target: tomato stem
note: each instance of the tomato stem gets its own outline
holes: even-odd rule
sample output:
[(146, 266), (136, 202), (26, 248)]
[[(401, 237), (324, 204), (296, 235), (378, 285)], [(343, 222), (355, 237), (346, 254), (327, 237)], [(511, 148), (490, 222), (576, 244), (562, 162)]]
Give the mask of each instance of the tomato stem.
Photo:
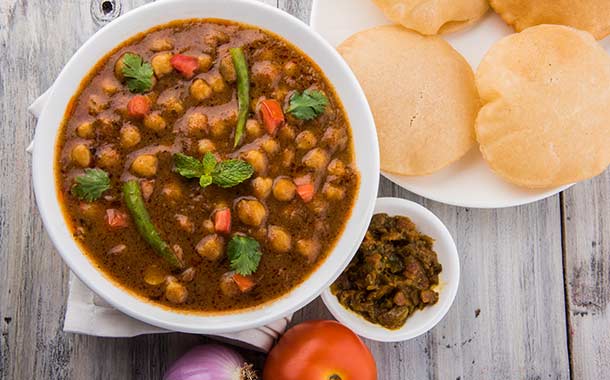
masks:
[(340, 376), (336, 374), (334, 374), (330, 376), (328, 380), (342, 380)]

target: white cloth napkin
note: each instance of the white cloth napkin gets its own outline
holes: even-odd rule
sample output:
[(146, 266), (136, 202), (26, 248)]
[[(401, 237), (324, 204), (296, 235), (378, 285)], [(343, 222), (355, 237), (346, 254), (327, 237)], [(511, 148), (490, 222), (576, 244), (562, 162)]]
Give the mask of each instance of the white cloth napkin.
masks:
[[(170, 331), (153, 326), (132, 318), (115, 309), (89, 289), (72, 273), (70, 273), (68, 301), (64, 323), (64, 331), (89, 335), (105, 337), (131, 337), (144, 334), (159, 333), (166, 333)], [(290, 321), (290, 317), (273, 322), (266, 326), (233, 333), (226, 333), (212, 336), (216, 339), (242, 347), (259, 351), (266, 352), (270, 350), (275, 340), (282, 335)], [(52, 87), (31, 104), (28, 110), (31, 114), (38, 118), (45, 106)], [(30, 153), (34, 148), (34, 140), (27, 149)]]

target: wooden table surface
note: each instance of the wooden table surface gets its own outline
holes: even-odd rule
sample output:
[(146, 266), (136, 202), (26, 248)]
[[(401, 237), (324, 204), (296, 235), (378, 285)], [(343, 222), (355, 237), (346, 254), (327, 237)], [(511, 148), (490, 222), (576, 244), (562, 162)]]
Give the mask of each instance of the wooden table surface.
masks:
[[(455, 238), (461, 258), (462, 278), (456, 301), (444, 320), (430, 332), (414, 340), (395, 344), (367, 342), (377, 360), (380, 380), (430, 379), (607, 379), (610, 375), (610, 317), (608, 306), (610, 299), (610, 226), (609, 177), (607, 173), (595, 179), (579, 184), (557, 196), (526, 206), (495, 210), (482, 210), (453, 207), (429, 201), (409, 193), (382, 179), (379, 195), (408, 198), (426, 206), (443, 220)], [(81, 44), (103, 24), (99, 17), (92, 17), (90, 0), (0, 0), (0, 330), (0, 379), (160, 379), (167, 366), (187, 349), (206, 338), (184, 334), (151, 335), (128, 339), (109, 339), (67, 334), (62, 331), (68, 272), (45, 232), (35, 204), (30, 175), (30, 157), (25, 150), (34, 133), (35, 119), (26, 112), (27, 105), (49, 87), (65, 63)], [(264, 0), (306, 21), (309, 17), (311, 0)], [(319, 299), (296, 314), (295, 321), (331, 317)], [(122, 5), (122, 13), (147, 2), (143, 0), (114, 0)], [(251, 358), (260, 363), (262, 357), (250, 353)]]

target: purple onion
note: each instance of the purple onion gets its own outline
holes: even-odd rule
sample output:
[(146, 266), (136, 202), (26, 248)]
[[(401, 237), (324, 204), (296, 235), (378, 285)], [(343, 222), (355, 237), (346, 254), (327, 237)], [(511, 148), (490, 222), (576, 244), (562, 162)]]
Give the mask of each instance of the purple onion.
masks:
[(165, 374), (164, 380), (256, 380), (257, 378), (250, 364), (246, 363), (240, 354), (229, 348), (216, 344), (208, 344), (206, 345), (196, 346), (176, 361)]

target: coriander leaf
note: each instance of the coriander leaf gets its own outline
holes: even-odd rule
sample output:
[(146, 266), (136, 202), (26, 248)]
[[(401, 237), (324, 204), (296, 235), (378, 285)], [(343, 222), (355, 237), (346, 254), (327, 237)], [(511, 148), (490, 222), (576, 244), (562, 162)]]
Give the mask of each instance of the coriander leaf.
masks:
[(110, 188), (110, 180), (108, 175), (104, 170), (98, 169), (85, 169), (85, 174), (79, 176), (75, 178), (76, 185), (71, 190), (71, 194), (76, 197), (89, 202), (99, 199), (103, 193)]
[(208, 175), (212, 173), (216, 167), (217, 163), (216, 157), (212, 153), (208, 152), (204, 155), (204, 156), (202, 160), (203, 168), (204, 173)]
[(174, 159), (174, 162), (177, 172), (184, 177), (189, 178), (198, 178), (205, 175), (204, 166), (200, 161), (193, 157), (181, 153), (177, 153), (173, 155)]
[(127, 87), (131, 92), (144, 93), (149, 91), (153, 88), (153, 83), (152, 79), (154, 74), (152, 66), (148, 63), (143, 61), (142, 57), (138, 55), (130, 53), (125, 53), (122, 58), (123, 64), (122, 73), (126, 79)]
[(216, 167), (212, 173), (213, 183), (221, 187), (226, 188), (235, 186), (249, 178), (253, 175), (254, 171), (253, 167), (248, 163), (242, 160), (234, 159), (223, 161), (217, 164)]
[(324, 113), (325, 109), (329, 102), (328, 99), (323, 92), (316, 90), (311, 90), (307, 89), (301, 93), (295, 92), (290, 99), (290, 104), (287, 112), (291, 113), (295, 118), (306, 120), (311, 120)]
[(203, 188), (204, 188), (212, 184), (213, 182), (212, 177), (209, 175), (204, 175), (200, 177), (199, 182), (200, 186)]
[(262, 255), (258, 241), (250, 237), (241, 235), (236, 235), (228, 242), (227, 251), (230, 262), (231, 269), (237, 273), (246, 276), (254, 273), (257, 269)]

